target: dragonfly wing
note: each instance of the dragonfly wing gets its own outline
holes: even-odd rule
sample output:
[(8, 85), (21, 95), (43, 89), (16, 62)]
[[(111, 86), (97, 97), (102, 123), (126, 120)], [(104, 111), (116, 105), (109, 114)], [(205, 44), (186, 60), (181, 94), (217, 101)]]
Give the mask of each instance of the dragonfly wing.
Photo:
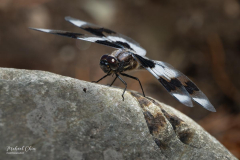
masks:
[(104, 28), (87, 22), (83, 21), (70, 17), (65, 17), (65, 20), (84, 30), (104, 39), (105, 39), (114, 43), (117, 43), (118, 45), (128, 49), (133, 50), (138, 54), (142, 56), (145, 56), (146, 54), (146, 50), (141, 47), (137, 42), (130, 38), (124, 35), (118, 33), (109, 29)]

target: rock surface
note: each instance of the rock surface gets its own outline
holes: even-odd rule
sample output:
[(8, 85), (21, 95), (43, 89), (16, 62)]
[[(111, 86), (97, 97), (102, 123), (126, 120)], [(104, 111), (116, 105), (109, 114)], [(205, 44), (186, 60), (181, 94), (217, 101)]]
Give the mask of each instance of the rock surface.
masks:
[[(122, 90), (97, 84), (87, 82), (42, 71), (35, 71), (0, 68), (0, 153), (1, 159), (58, 159), (103, 160), (130, 160), (135, 159), (139, 160), (190, 159), (194, 159), (198, 160), (203, 159), (220, 159), (218, 160), (237, 159), (214, 138), (205, 131), (191, 119), (171, 107), (150, 98), (145, 98), (135, 93), (129, 92), (125, 92), (125, 101), (122, 101)], [(14, 154), (16, 150), (25, 154)]]

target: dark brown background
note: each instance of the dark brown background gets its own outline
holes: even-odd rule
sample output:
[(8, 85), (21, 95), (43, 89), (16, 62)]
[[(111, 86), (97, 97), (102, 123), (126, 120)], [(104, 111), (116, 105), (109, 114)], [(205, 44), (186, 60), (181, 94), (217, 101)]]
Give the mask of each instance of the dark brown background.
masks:
[[(34, 27), (66, 30), (84, 33), (86, 33), (64, 20), (64, 16), (70, 16), (106, 27), (126, 35), (132, 38), (141, 44), (147, 51), (147, 56), (152, 59), (164, 61), (169, 63), (192, 79), (208, 97), (217, 110), (217, 113), (212, 113), (202, 108), (196, 104), (194, 108), (185, 107), (167, 93), (156, 79), (149, 72), (133, 72), (132, 74), (140, 79), (143, 85), (146, 95), (151, 96), (165, 103), (173, 106), (195, 120), (222, 143), (236, 156), (240, 159), (240, 80), (240, 63), (240, 2), (236, 0), (204, 0), (200, 1), (194, 0), (190, 1), (184, 0), (179, 1), (167, 0), (134, 0), (130, 1), (118, 0), (114, 1), (108, 0), (99, 1), (95, 0), (73, 0), (69, 1), (59, 0), (34, 0), (1, 0), (0, 7), (0, 67), (6, 67), (47, 71), (87, 81), (97, 80), (104, 75), (99, 66), (99, 59), (103, 54), (110, 53), (113, 49), (107, 47), (78, 40), (32, 31), (27, 27)], [(129, 89), (134, 90), (141, 91), (139, 85), (134, 80), (126, 79)], [(112, 78), (110, 77), (100, 83), (106, 84), (111, 82)], [(115, 85), (119, 87), (123, 87), (120, 81), (116, 81)]]

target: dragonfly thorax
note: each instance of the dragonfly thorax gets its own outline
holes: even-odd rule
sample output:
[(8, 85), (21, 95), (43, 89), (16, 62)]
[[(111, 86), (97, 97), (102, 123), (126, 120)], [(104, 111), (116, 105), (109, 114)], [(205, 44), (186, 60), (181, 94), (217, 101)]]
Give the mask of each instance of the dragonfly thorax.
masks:
[(137, 62), (133, 57), (132, 55), (133, 53), (126, 50), (117, 50), (108, 55), (103, 55), (100, 60), (100, 66), (102, 70), (106, 73), (108, 73), (111, 71), (116, 72), (114, 73), (129, 71), (138, 68), (139, 64)]

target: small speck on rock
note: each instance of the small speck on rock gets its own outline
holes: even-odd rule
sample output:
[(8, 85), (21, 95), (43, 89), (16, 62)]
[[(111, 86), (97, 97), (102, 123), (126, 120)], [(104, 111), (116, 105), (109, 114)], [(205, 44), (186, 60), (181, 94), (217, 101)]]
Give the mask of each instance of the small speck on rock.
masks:
[(86, 94), (87, 89), (85, 88), (83, 88), (83, 90)]

